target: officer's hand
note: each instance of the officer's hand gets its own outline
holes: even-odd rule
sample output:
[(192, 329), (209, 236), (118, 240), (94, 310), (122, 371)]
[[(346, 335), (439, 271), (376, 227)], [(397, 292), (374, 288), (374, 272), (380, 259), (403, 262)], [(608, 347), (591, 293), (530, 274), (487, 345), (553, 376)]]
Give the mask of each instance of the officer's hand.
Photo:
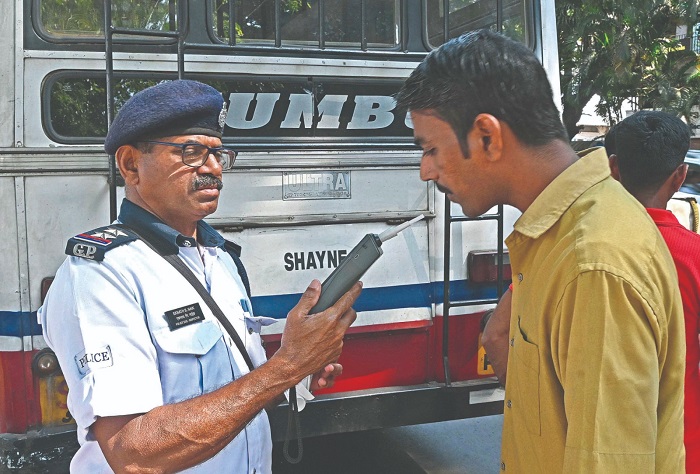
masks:
[(314, 391), (322, 389), (331, 388), (334, 384), (336, 378), (342, 374), (343, 368), (341, 364), (337, 363), (333, 363), (327, 365), (313, 375), (310, 386), (310, 391), (314, 392)]
[(321, 285), (318, 280), (314, 280), (309, 286), (296, 306), (288, 314), (277, 357), (284, 357), (299, 381), (306, 376), (317, 372), (330, 363), (336, 362), (342, 350), (344, 334), (356, 318), (356, 313), (351, 307), (361, 292), (362, 282), (357, 283), (331, 307), (324, 311), (313, 315), (307, 314), (317, 302), (320, 295)]

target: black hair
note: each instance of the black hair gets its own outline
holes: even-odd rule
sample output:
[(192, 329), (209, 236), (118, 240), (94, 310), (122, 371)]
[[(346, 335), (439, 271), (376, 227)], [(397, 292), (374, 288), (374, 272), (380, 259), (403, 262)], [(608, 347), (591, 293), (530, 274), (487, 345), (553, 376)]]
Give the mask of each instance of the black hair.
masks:
[(562, 123), (552, 95), (552, 90), (544, 69), (535, 56), (525, 45), (489, 30), (478, 30), (453, 39), (434, 50), (422, 61), (405, 82), (396, 97), (398, 108), (432, 113), (449, 124), (454, 131), (462, 146), (466, 148), (466, 136), (478, 114), (487, 113), (508, 124), (518, 139), (527, 145), (534, 146), (544, 145), (554, 140), (568, 141), (568, 136)]
[(606, 152), (617, 155), (621, 181), (624, 187), (633, 194), (640, 191), (654, 191), (683, 163), (690, 144), (690, 127), (677, 117), (661, 111), (639, 111), (612, 127), (606, 138)]
[(616, 153), (615, 140), (615, 134), (618, 124), (614, 124), (616, 125), (611, 126), (604, 138), (604, 147), (608, 156), (608, 157)]

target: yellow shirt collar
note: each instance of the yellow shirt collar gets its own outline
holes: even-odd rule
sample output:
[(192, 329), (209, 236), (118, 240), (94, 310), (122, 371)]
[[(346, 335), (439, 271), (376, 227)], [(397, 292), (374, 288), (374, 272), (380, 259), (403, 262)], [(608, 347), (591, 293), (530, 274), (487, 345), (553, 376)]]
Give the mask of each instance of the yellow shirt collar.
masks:
[(514, 224), (514, 230), (530, 238), (538, 238), (558, 221), (564, 212), (588, 189), (610, 176), (610, 171), (608, 157), (603, 147), (587, 149), (578, 153), (580, 159), (567, 168), (546, 187)]

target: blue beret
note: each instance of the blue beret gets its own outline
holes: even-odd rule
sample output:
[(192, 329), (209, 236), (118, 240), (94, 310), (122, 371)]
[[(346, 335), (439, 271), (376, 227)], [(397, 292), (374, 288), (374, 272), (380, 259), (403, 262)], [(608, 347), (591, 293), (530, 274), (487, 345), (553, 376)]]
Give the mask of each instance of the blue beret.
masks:
[(137, 93), (123, 105), (109, 129), (105, 140), (104, 149), (109, 154), (114, 154), (120, 146), (143, 140), (179, 135), (207, 135), (221, 138), (226, 116), (226, 111), (223, 98), (220, 92), (208, 85), (193, 80), (172, 80), (155, 85)]

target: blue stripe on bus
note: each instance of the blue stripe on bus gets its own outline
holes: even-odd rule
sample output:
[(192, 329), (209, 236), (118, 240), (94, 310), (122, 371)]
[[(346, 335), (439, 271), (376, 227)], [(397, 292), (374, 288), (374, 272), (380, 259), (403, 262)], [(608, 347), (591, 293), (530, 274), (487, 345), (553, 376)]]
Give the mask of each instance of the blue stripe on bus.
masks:
[[(416, 307), (429, 307), (433, 303), (442, 304), (443, 294), (443, 282), (438, 282), (431, 283), (371, 288), (365, 288), (353, 307), (357, 312)], [(281, 319), (286, 317), (287, 313), (295, 306), (301, 295), (300, 293), (292, 294), (252, 297), (252, 303), (255, 314)], [(471, 284), (466, 280), (450, 281), (450, 297), (451, 301), (496, 298), (496, 286), (489, 284)]]
[(41, 326), (37, 322), (37, 312), (22, 312), (0, 311), (0, 336), (10, 336), (19, 337), (42, 334)]
[[(354, 306), (356, 311), (372, 311), (390, 309), (424, 307), (429, 307), (433, 303), (442, 304), (443, 292), (443, 282), (434, 282), (430, 283), (372, 288), (365, 288)], [(8, 336), (19, 337), (42, 334), (41, 327), (37, 322), (37, 312), (22, 312), (0, 311), (0, 336)], [(302, 293), (267, 296), (258, 296), (252, 298), (254, 313), (280, 319), (285, 318), (287, 314), (296, 304)], [(471, 284), (466, 280), (451, 281), (450, 291), (451, 301), (496, 298), (496, 292), (495, 285), (485, 284)]]

